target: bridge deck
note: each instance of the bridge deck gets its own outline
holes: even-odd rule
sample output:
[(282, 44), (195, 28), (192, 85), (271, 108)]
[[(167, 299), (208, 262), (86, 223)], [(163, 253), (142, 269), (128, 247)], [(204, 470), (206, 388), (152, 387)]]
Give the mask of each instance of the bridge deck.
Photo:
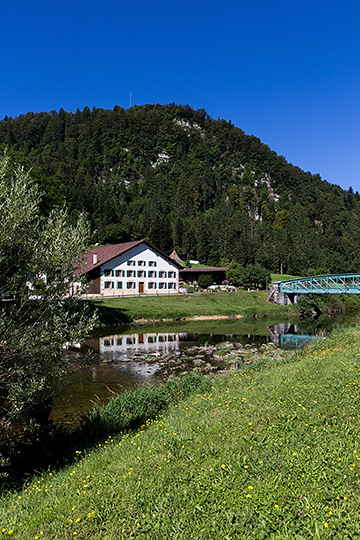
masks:
[(284, 293), (291, 294), (360, 294), (360, 274), (332, 274), (334, 275), (315, 276), (279, 282), (279, 291)]

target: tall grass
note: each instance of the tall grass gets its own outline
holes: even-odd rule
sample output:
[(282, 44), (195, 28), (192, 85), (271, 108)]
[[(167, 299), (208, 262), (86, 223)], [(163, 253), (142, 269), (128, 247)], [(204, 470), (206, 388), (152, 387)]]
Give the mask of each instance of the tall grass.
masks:
[(83, 421), (81, 429), (83, 433), (90, 433), (94, 436), (99, 436), (112, 435), (127, 431), (146, 423), (147, 420), (152, 419), (158, 414), (163, 411), (172, 403), (177, 402), (195, 392), (204, 392), (210, 389), (212, 384), (210, 379), (195, 373), (191, 373), (184, 377), (171, 380), (160, 386), (147, 386), (140, 387), (135, 391), (125, 391), (115, 397), (106, 405), (96, 405), (88, 414)]

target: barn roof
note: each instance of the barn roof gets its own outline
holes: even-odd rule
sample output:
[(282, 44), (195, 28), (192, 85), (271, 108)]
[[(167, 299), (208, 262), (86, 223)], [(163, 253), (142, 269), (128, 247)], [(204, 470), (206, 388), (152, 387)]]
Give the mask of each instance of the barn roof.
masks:
[(198, 268), (182, 268), (181, 270), (181, 274), (189, 274), (196, 273), (200, 274), (204, 273), (225, 272), (228, 270), (228, 267), (219, 267), (207, 268), (209, 267), (200, 268), (196, 267)]

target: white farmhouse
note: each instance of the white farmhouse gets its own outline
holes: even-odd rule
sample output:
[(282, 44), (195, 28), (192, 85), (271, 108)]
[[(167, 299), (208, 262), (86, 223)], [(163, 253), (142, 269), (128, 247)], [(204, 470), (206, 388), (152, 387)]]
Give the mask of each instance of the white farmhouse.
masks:
[(173, 294), (178, 292), (179, 274), (180, 265), (147, 241), (137, 241), (91, 248), (83, 256), (83, 262), (77, 273), (86, 276), (89, 282), (89, 293), (94, 294), (99, 294), (106, 297), (121, 296), (148, 295)]

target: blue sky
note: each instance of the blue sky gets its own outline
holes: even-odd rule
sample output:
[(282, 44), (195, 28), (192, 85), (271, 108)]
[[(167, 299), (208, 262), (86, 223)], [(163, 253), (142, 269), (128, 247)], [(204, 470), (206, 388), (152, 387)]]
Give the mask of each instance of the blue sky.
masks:
[(351, 186), (360, 192), (359, 162), (360, 158), (360, 1), (302, 0), (298, 2), (291, 0), (209, 0), (201, 3), (195, 0), (135, 0), (126, 2), (122, 0), (31, 0), (2, 0), (0, 10), (0, 118), (33, 112), (90, 107), (112, 108), (117, 105), (127, 108), (132, 93), (132, 104), (175, 102), (206, 109), (210, 117), (230, 120), (248, 134), (257, 136), (272, 149), (292, 163), (346, 189)]

